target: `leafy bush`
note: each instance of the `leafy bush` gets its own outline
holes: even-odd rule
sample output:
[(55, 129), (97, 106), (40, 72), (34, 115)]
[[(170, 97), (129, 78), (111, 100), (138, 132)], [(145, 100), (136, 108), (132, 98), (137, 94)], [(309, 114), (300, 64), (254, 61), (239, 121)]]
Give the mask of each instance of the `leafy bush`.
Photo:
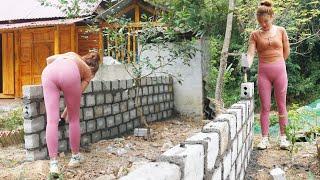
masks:
[(6, 116), (0, 118), (0, 129), (7, 130), (14, 130), (23, 126), (23, 120), (22, 109), (17, 109), (12, 111)]

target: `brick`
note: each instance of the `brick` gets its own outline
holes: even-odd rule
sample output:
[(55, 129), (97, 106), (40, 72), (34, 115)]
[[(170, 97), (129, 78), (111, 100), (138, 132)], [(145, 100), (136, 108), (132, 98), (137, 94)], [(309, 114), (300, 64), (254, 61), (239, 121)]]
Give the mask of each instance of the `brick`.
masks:
[(108, 116), (112, 114), (112, 105), (104, 105), (104, 116)]
[(105, 130), (101, 131), (101, 133), (102, 139), (108, 139), (106, 138), (110, 137), (110, 130)]
[(31, 150), (27, 150), (26, 153), (26, 161), (32, 161), (41, 160), (45, 159), (48, 155), (47, 149), (46, 148), (42, 148), (42, 149)]
[(215, 170), (214, 170), (211, 180), (221, 180), (222, 178), (222, 165), (221, 162)]
[(112, 88), (110, 89), (114, 90), (118, 90), (119, 88), (119, 82), (120, 81), (116, 80), (111, 82), (111, 86)]
[(122, 124), (119, 126), (119, 130), (120, 134), (122, 134), (127, 131), (126, 124)]
[(215, 132), (219, 134), (220, 138), (220, 144), (219, 155), (225, 154), (224, 153), (227, 149), (229, 141), (229, 130), (228, 123), (226, 122), (218, 122), (212, 121), (203, 127), (202, 132), (207, 133)]
[(99, 118), (95, 121), (97, 121), (97, 129), (100, 130), (105, 128), (106, 126), (106, 121), (104, 117), (100, 118)]
[(25, 119), (24, 122), (24, 132), (27, 133), (34, 133), (45, 129), (45, 123), (44, 116), (39, 116), (41, 117), (38, 117), (34, 119), (30, 120), (31, 119)]
[(168, 163), (166, 162), (150, 162), (146, 164), (142, 166), (141, 166), (126, 176), (125, 176), (119, 179), (121, 180), (180, 180), (181, 178), (181, 174), (180, 169), (177, 165)]
[(28, 149), (34, 149), (39, 147), (40, 138), (38, 134), (33, 134), (29, 135), (25, 135), (24, 139), (25, 141), (25, 148)]
[(121, 102), (120, 105), (120, 112), (124, 112), (128, 110), (127, 101), (123, 101), (125, 102)]
[(114, 103), (116, 104), (112, 104), (112, 111), (114, 115), (119, 113), (120, 111), (119, 103)]
[(106, 119), (107, 127), (113, 127), (115, 125), (114, 116), (108, 116)]
[(37, 102), (33, 102), (29, 104), (25, 104), (25, 105), (23, 109), (24, 114), (24, 118), (29, 118), (34, 117), (38, 115), (38, 111)]
[(130, 110), (130, 119), (133, 119), (137, 117), (137, 114), (136, 109), (132, 109), (134, 110)]
[(218, 156), (219, 148), (219, 137), (218, 133), (212, 132), (214, 133), (201, 133), (201, 132), (196, 134), (191, 137), (187, 138), (185, 143), (190, 144), (202, 144), (204, 148), (205, 156), (205, 173), (206, 175), (210, 173), (209, 172), (213, 171), (216, 160)]
[(130, 121), (130, 115), (128, 111), (126, 112), (124, 112), (123, 115), (123, 122), (127, 122)]
[(102, 91), (102, 82), (100, 81), (92, 81), (93, 87), (93, 92), (97, 92)]
[(236, 134), (236, 130), (237, 120), (235, 115), (231, 114), (222, 114), (218, 115), (215, 119), (215, 121), (229, 122), (228, 123), (229, 127), (230, 137), (231, 139), (229, 140), (233, 140)]
[(61, 140), (60, 142), (59, 140), (59, 144), (58, 151), (61, 152), (66, 152), (68, 149), (68, 144), (66, 140)]
[(95, 106), (94, 108), (94, 112), (95, 118), (98, 118), (103, 116), (104, 114), (104, 109), (103, 108), (105, 107), (101, 106)]
[(172, 148), (167, 151), (161, 155), (160, 154), (159, 160), (163, 162), (167, 162), (172, 163), (178, 165), (181, 169), (182, 175), (181, 179), (188, 180), (203, 180), (204, 176), (204, 150), (202, 145), (189, 145), (187, 144), (182, 147), (179, 146), (179, 145)]
[(96, 104), (95, 101), (95, 95), (91, 94), (87, 94), (89, 95), (86, 95), (86, 106), (94, 106)]
[(96, 103), (97, 105), (101, 105), (105, 103), (105, 95), (102, 93), (98, 94), (96, 96)]
[(133, 87), (133, 80), (131, 79), (126, 80), (127, 82), (126, 81), (127, 86), (127, 90), (128, 89)]
[(87, 108), (83, 108), (84, 113), (83, 111), (84, 115), (84, 120), (87, 120), (95, 118), (94, 117), (94, 115), (93, 108), (91, 107)]
[(85, 146), (90, 144), (91, 142), (91, 136), (87, 134), (88, 135), (83, 135), (81, 138), (81, 146)]
[(92, 93), (93, 92), (92, 83), (93, 82), (90, 82), (83, 93), (87, 94), (88, 93)]
[(110, 91), (111, 89), (111, 82), (109, 81), (103, 81), (102, 84), (103, 90), (106, 91)]
[(231, 159), (231, 151), (229, 151), (223, 158), (223, 179), (227, 179), (227, 178), (229, 175), (231, 171), (232, 164)]
[(127, 87), (127, 80), (121, 80), (120, 79), (119, 84), (120, 89), (126, 89)]
[(99, 141), (100, 139), (101, 141), (101, 132), (99, 131), (95, 132), (92, 134), (92, 143), (95, 143)]
[(87, 124), (87, 132), (92, 132), (96, 130), (96, 121), (94, 120), (90, 120), (92, 121), (88, 121)]
[(34, 99), (43, 98), (43, 91), (42, 86), (38, 85), (24, 85), (22, 88), (23, 94), (23, 98), (30, 99)]
[(122, 114), (117, 114), (115, 117), (115, 125), (119, 125), (122, 124)]
[(108, 104), (113, 102), (113, 95), (110, 93), (106, 94), (105, 95), (105, 103), (107, 103)]
[(121, 101), (121, 94), (122, 93), (118, 92), (114, 95), (114, 99), (113, 99), (115, 103), (116, 103)]
[(129, 92), (130, 91), (126, 90), (122, 92), (122, 100), (124, 101), (128, 100), (129, 96)]

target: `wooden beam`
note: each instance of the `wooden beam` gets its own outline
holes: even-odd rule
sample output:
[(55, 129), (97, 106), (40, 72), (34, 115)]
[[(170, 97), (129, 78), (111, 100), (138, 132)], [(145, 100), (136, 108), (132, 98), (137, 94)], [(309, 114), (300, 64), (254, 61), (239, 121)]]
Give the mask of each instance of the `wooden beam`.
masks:
[(20, 37), (20, 33), (19, 31), (15, 31), (14, 33), (14, 37), (15, 45), (14, 44), (15, 54), (14, 58), (15, 60), (15, 96), (17, 97), (21, 97), (22, 95), (21, 83), (20, 66), (20, 50), (21, 46)]
[(98, 53), (100, 54), (101, 62), (100, 63), (104, 62), (102, 60), (104, 56), (104, 45), (103, 36), (103, 32), (101, 28), (100, 27), (99, 34), (99, 52)]
[(127, 62), (130, 63), (131, 61), (131, 35), (130, 31), (126, 34), (128, 34), (127, 42), (128, 40), (127, 49)]
[(16, 97), (13, 95), (7, 95), (0, 93), (0, 99), (12, 99)]
[(14, 95), (15, 86), (13, 85), (15, 84), (14, 77), (14, 35), (11, 31), (11, 33), (4, 33), (2, 36), (3, 40), (2, 41), (3, 54), (2, 59), (2, 73), (4, 74), (3, 79), (3, 94), (10, 95)]
[(56, 28), (54, 32), (54, 54), (59, 54), (60, 52), (60, 37), (59, 28), (60, 30), (59, 26), (56, 26)]
[(133, 20), (137, 23), (140, 22), (140, 15), (141, 17), (140, 12), (140, 7), (137, 5), (135, 5), (135, 19)]
[(130, 4), (132, 5), (128, 6), (119, 12), (117, 13), (115, 17), (119, 18), (120, 17), (124, 14), (135, 8), (135, 4)]
[(71, 27), (71, 51), (76, 52), (76, 43), (77, 45), (76, 40), (76, 29), (75, 24), (72, 24)]
[(139, 4), (137, 5), (141, 7), (140, 8), (152, 14), (153, 15), (157, 14), (156, 13), (156, 11), (154, 7), (150, 7), (146, 6), (139, 2), (136, 4)]

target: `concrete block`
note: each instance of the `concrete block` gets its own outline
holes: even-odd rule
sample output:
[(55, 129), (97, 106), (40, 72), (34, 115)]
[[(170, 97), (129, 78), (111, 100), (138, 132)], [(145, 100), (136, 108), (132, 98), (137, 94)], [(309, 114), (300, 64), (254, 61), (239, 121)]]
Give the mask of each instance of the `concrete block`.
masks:
[(43, 148), (41, 149), (31, 150), (27, 150), (26, 153), (26, 161), (32, 161), (41, 160), (45, 159), (48, 155), (47, 148)]
[(114, 115), (120, 113), (120, 110), (119, 103), (115, 103), (113, 104), (112, 105), (112, 114)]
[(132, 109), (131, 111), (130, 109), (130, 119), (133, 119), (137, 117), (137, 113), (136, 109)]
[(111, 89), (111, 82), (109, 81), (102, 81), (102, 87), (104, 91), (110, 91)]
[(136, 89), (135, 88), (131, 88), (129, 91), (129, 96), (130, 98), (134, 98), (136, 95)]
[(118, 125), (122, 124), (122, 114), (119, 114), (115, 115), (115, 125)]
[(30, 135), (26, 135), (24, 136), (25, 144), (25, 148), (28, 149), (34, 149), (39, 147), (40, 138), (39, 140), (39, 134), (32, 134)]
[(173, 85), (170, 84), (169, 87), (169, 92), (173, 92)]
[(122, 180), (180, 180), (181, 178), (181, 174), (180, 169), (177, 165), (168, 163), (166, 162), (150, 162), (129, 173), (128, 175), (121, 178), (119, 179)]
[(131, 131), (134, 127), (132, 126), (134, 126), (133, 121), (128, 121), (130, 122), (127, 122), (126, 126), (127, 124), (127, 131)]
[(106, 126), (106, 121), (104, 117), (100, 118), (99, 118), (95, 121), (97, 121), (97, 129), (100, 130), (105, 128)]
[(248, 83), (242, 83), (241, 86), (241, 93), (240, 97), (243, 99), (250, 99), (254, 97), (254, 83), (250, 82), (246, 82)]
[(223, 158), (223, 179), (227, 179), (227, 178), (229, 175), (231, 171), (232, 166), (231, 157), (231, 151), (229, 151)]
[(95, 101), (95, 95), (91, 94), (87, 94), (86, 97), (86, 104), (87, 108), (89, 106), (94, 106), (96, 104)]
[(159, 94), (158, 96), (159, 102), (164, 102), (164, 94)]
[(168, 117), (167, 111), (163, 111), (163, 119), (167, 119)]
[(122, 124), (119, 126), (119, 130), (120, 134), (122, 134), (126, 132), (127, 131), (126, 124)]
[(101, 131), (96, 131), (98, 132), (94, 132), (92, 135), (92, 143), (95, 143), (101, 140)]
[(160, 111), (164, 111), (165, 109), (165, 103), (160, 103)]
[(151, 113), (155, 113), (155, 110), (154, 105), (149, 105), (148, 107), (149, 109), (150, 114)]
[(123, 101), (125, 102), (120, 102), (120, 111), (122, 112), (126, 112), (128, 109), (127, 101)]
[(238, 145), (237, 138), (235, 138), (232, 143), (232, 163), (233, 165), (236, 161), (236, 160), (238, 153), (238, 148), (237, 150)]
[(120, 89), (127, 89), (127, 80), (119, 80), (119, 85)]
[(93, 108), (91, 107), (87, 108), (83, 108), (84, 117), (84, 121), (85, 120), (93, 119), (94, 117), (94, 115)]
[(82, 134), (86, 133), (86, 122), (84, 121), (82, 122), (80, 122), (80, 133)]
[(133, 126), (134, 124), (134, 128), (139, 127), (140, 127), (140, 123), (141, 124), (139, 119), (134, 119), (133, 123), (134, 122)]
[(24, 119), (24, 132), (27, 133), (33, 133), (38, 132), (45, 129), (45, 123), (44, 116), (42, 116), (32, 119)]
[(143, 87), (142, 90), (143, 93), (141, 94), (145, 96), (149, 95), (148, 88), (149, 87)]
[(84, 107), (85, 105), (85, 95), (83, 95), (81, 96), (80, 107)]
[(111, 129), (110, 135), (111, 137), (115, 137), (119, 135), (119, 131), (118, 127), (115, 127)]
[(158, 99), (158, 95), (153, 95), (153, 103), (158, 103), (159, 102)]
[(238, 152), (239, 154), (241, 150), (243, 145), (242, 140), (243, 142), (243, 136), (242, 129), (238, 134), (237, 140), (238, 144), (237, 150), (238, 148)]
[[(46, 131), (42, 131), (40, 134), (40, 137), (41, 145), (45, 145), (46, 143)], [(61, 139), (60, 137), (59, 140)]]
[(92, 107), (94, 108), (94, 116), (95, 118), (99, 118), (103, 116), (104, 116), (104, 109), (102, 108), (105, 108), (101, 105), (99, 106)]
[(45, 104), (43, 101), (41, 103), (40, 101), (39, 109), (39, 113), (40, 115), (44, 115), (46, 113)]
[(147, 79), (145, 78), (141, 78), (141, 84), (139, 85), (143, 86), (147, 85)]
[(168, 92), (169, 88), (168, 89), (168, 85), (164, 85), (164, 92)]
[(107, 126), (108, 128), (111, 127), (115, 126), (114, 116), (108, 116), (106, 119)]
[(43, 91), (42, 86), (38, 85), (24, 85), (22, 88), (23, 94), (23, 98), (30, 99), (34, 99), (43, 98)]
[(238, 178), (238, 177), (240, 174), (242, 166), (241, 158), (240, 154), (237, 158), (236, 163), (236, 170), (237, 180)]
[(113, 102), (113, 95), (110, 93), (106, 94), (105, 95), (105, 103), (107, 103), (108, 104)]
[(143, 105), (147, 105), (148, 103), (148, 101), (147, 96), (145, 96), (141, 98), (141, 104)]
[(230, 172), (229, 179), (232, 180), (236, 180), (236, 167), (235, 169), (236, 165), (234, 164), (231, 169), (231, 174)]
[(154, 93), (153, 88), (153, 86), (149, 86), (148, 89), (149, 94), (153, 94)]
[(169, 95), (171, 94), (167, 93), (164, 95), (166, 96), (165, 100), (168, 101), (170, 101), (171, 96)]
[(204, 176), (204, 149), (202, 145), (187, 145), (187, 144), (180, 147), (179, 145), (172, 148), (167, 151), (161, 155), (160, 154), (159, 160), (165, 162), (169, 162), (177, 165), (181, 168), (182, 175), (181, 179), (188, 180), (203, 180)]
[(158, 116), (158, 120), (162, 120), (163, 118), (163, 113), (161, 112), (159, 112), (157, 116)]
[(220, 143), (219, 155), (225, 154), (224, 153), (227, 149), (229, 142), (229, 130), (228, 123), (226, 122), (218, 122), (212, 121), (203, 127), (202, 132), (206, 133), (210, 133), (215, 132), (219, 134), (220, 139), (219, 143)]
[(165, 102), (165, 108), (166, 110), (170, 109), (170, 103), (169, 102)]
[(133, 99), (129, 99), (128, 102), (128, 110), (130, 110), (134, 108), (135, 106), (135, 101)]
[(102, 82), (100, 81), (92, 81), (93, 87), (93, 92), (97, 92), (102, 91)]
[(145, 78), (147, 79), (147, 85), (152, 85), (152, 78), (150, 77)]
[(94, 120), (90, 120), (92, 121), (88, 121), (87, 124), (87, 132), (92, 132), (96, 130), (96, 121)]
[(115, 99), (113, 99), (115, 103), (122, 101), (121, 100), (121, 92), (117, 92), (114, 96), (113, 98)]
[(111, 81), (111, 90), (118, 90), (119, 88), (119, 80), (114, 80), (116, 81)]
[(155, 85), (159, 83), (158, 78), (159, 77), (152, 77), (152, 85)]
[(97, 105), (101, 105), (105, 103), (105, 95), (102, 93), (100, 93), (96, 95), (96, 103)]
[(83, 112), (83, 108), (80, 108), (79, 115), (80, 122), (81, 121), (85, 120), (84, 119)]
[(110, 105), (104, 105), (104, 116), (108, 116), (112, 114), (112, 105), (108, 104)]
[(235, 115), (231, 114), (222, 114), (218, 115), (215, 119), (215, 121), (229, 122), (228, 123), (229, 126), (230, 138), (231, 136), (230, 140), (234, 139), (234, 138), (236, 134), (236, 130), (237, 120)]
[(134, 136), (141, 137), (147, 137), (148, 135), (148, 134), (152, 134), (153, 130), (151, 129), (149, 129), (150, 132), (148, 133), (148, 129), (146, 128), (135, 128), (134, 131)]
[(235, 132), (239, 132), (242, 126), (241, 127), (242, 121), (242, 111), (241, 109), (237, 109), (229, 108), (226, 113), (232, 114), (236, 116), (237, 131)]
[(150, 104), (153, 104), (153, 95), (149, 95), (148, 98), (148, 102), (146, 103)]
[(23, 110), (24, 114), (24, 118), (29, 118), (34, 117), (38, 115), (38, 106), (37, 102), (31, 102), (33, 103), (25, 104)]
[(143, 113), (144, 115), (148, 115), (150, 112), (149, 111), (149, 107), (147, 106), (143, 106)]
[(211, 180), (221, 180), (222, 178), (222, 165), (220, 162), (218, 166), (213, 172), (213, 174)]
[(123, 122), (129, 122), (130, 120), (130, 115), (129, 111), (125, 112), (123, 114)]
[(185, 142), (187, 144), (202, 144), (204, 148), (205, 156), (205, 173), (207, 176), (209, 172), (213, 171), (216, 160), (218, 156), (219, 146), (219, 137), (218, 133), (212, 132), (214, 133), (201, 133), (201, 132), (196, 134), (191, 137), (187, 138)]
[(143, 92), (141, 87), (137, 88), (136, 89), (136, 96), (142, 96)]
[(93, 91), (92, 82), (90, 82), (83, 93), (86, 94), (88, 93), (92, 93)]
[(156, 113), (159, 112), (160, 112), (160, 104), (155, 104), (154, 107)]
[(110, 137), (110, 130), (105, 130), (101, 131), (101, 133), (102, 139), (108, 139), (106, 138)]
[(68, 145), (67, 140), (61, 140), (60, 142), (59, 140), (59, 144), (58, 151), (61, 152), (66, 152), (68, 149)]
[(158, 87), (159, 89), (159, 93), (163, 93), (164, 91), (164, 86), (163, 85), (159, 85)]
[[(247, 118), (246, 112), (246, 108), (245, 104), (235, 103), (237, 104), (234, 104), (230, 107), (233, 109), (241, 109), (241, 112), (242, 116), (241, 121), (238, 121), (237, 120), (237, 125), (238, 125), (240, 124), (242, 126), (246, 120)], [(241, 124), (239, 123), (241, 122)]]
[(85, 135), (81, 136), (81, 141), (80, 139), (81, 146), (85, 146), (90, 144), (91, 142), (91, 136), (87, 134), (88, 135)]
[(154, 94), (158, 94), (159, 92), (159, 88), (156, 84), (154, 87), (153, 85), (154, 93)]

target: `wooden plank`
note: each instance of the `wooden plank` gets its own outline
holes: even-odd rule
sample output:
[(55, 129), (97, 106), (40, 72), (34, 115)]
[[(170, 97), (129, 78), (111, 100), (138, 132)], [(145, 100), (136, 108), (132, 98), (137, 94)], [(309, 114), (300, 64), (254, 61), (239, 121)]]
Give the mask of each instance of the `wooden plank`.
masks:
[(133, 20), (137, 23), (140, 22), (140, 15), (141, 17), (140, 12), (140, 7), (137, 5), (135, 5), (135, 20)]
[(20, 33), (19, 31), (15, 31), (14, 33), (15, 47), (15, 97), (22, 97), (22, 88), (20, 84), (21, 84), (20, 67), (20, 47), (21, 49), (20, 42)]
[(135, 8), (135, 4), (132, 4), (128, 6), (116, 14), (115, 17), (119, 18), (120, 17), (124, 15), (126, 13)]
[(132, 33), (128, 32), (128, 36), (127, 41), (128, 41), (127, 48), (127, 62), (130, 63), (131, 61), (131, 53), (130, 55), (131, 51), (131, 34)]
[(136, 35), (134, 31), (133, 36), (133, 47), (132, 52), (133, 58), (132, 60), (135, 64), (136, 60)]
[(14, 95), (15, 90), (14, 85), (15, 81), (14, 80), (14, 37), (13, 33), (4, 33), (3, 36), (2, 46), (3, 48), (3, 56), (2, 60), (3, 60), (2, 64), (3, 80), (3, 94), (8, 95)]
[(100, 63), (102, 63), (102, 59), (104, 56), (104, 48), (103, 37), (103, 33), (101, 28), (100, 27), (99, 34), (99, 47), (98, 51), (100, 55), (101, 60)]
[(59, 54), (60, 52), (60, 39), (59, 26), (56, 26), (56, 28), (54, 32), (54, 54)]
[(76, 38), (76, 28), (74, 23), (72, 26), (71, 24), (71, 50), (72, 52), (76, 52), (76, 43), (77, 45)]
[(0, 94), (0, 99), (10, 99), (15, 98), (15, 95), (8, 95), (1, 93)]

